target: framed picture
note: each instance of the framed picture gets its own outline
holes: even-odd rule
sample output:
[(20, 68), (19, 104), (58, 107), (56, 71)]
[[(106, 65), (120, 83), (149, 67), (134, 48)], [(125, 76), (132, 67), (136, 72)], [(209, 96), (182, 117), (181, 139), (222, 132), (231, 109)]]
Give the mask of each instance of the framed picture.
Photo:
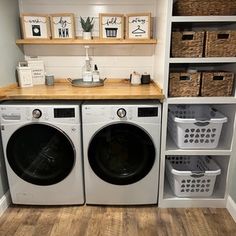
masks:
[(75, 28), (74, 19), (74, 15), (71, 13), (65, 14), (67, 13), (63, 13), (61, 14), (54, 14), (50, 15), (51, 26), (52, 34), (52, 38), (55, 39), (71, 39), (75, 38)]
[(126, 38), (131, 39), (150, 39), (151, 31), (151, 13), (142, 13), (138, 14), (128, 14), (126, 17)]
[(24, 14), (22, 15), (21, 16), (21, 21), (23, 37), (25, 39), (49, 39), (50, 37), (50, 28), (49, 19), (48, 15), (32, 14)]
[(107, 14), (101, 13), (103, 14), (99, 14), (99, 18), (100, 22), (99, 32), (100, 38), (105, 39), (123, 39), (124, 37), (124, 15), (122, 14)]

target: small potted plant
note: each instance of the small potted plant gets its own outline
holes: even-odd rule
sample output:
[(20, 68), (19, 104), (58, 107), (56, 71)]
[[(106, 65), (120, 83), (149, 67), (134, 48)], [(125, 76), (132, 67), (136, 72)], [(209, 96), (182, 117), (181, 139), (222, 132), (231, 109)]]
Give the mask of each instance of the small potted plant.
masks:
[(80, 21), (83, 31), (83, 39), (91, 39), (92, 37), (92, 36), (91, 32), (94, 25), (94, 18), (87, 17), (87, 19), (85, 20), (81, 17), (80, 16)]

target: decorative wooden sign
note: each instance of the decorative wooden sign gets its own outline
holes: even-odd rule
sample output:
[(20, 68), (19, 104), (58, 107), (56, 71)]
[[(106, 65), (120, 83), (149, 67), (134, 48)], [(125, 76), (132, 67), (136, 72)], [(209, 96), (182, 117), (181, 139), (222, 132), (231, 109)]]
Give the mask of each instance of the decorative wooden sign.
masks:
[(64, 13), (60, 14), (54, 14), (50, 15), (51, 24), (52, 34), (52, 38), (57, 39), (71, 39), (75, 38), (74, 15), (69, 13), (68, 14)]
[(123, 39), (124, 37), (124, 15), (122, 14), (99, 14), (100, 22), (100, 27), (99, 31), (100, 35), (100, 38), (105, 39)]
[(21, 15), (21, 21), (23, 37), (25, 39), (46, 39), (50, 38), (50, 31), (49, 22), (49, 18), (47, 15), (33, 14), (25, 14)]
[(150, 39), (151, 20), (151, 13), (142, 13), (138, 14), (128, 14), (126, 18), (126, 38), (131, 39)]

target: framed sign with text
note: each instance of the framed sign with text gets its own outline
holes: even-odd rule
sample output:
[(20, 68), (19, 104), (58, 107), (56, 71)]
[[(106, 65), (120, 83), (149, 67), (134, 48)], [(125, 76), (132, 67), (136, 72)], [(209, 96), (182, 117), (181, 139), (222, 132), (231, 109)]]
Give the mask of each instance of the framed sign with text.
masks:
[(55, 39), (71, 39), (75, 38), (75, 32), (74, 15), (71, 13), (62, 13), (60, 14), (51, 14), (50, 17), (52, 34), (52, 38)]
[(23, 38), (26, 39), (49, 39), (50, 37), (50, 29), (49, 18), (47, 15), (35, 14), (24, 14), (22, 15), (21, 16), (21, 21)]
[(126, 38), (129, 39), (150, 39), (151, 32), (151, 13), (139, 13), (135, 14), (128, 14), (126, 17)]
[(124, 37), (124, 15), (122, 14), (109, 14), (101, 13), (103, 14), (99, 14), (100, 26), (99, 30), (99, 34), (101, 39), (123, 39)]

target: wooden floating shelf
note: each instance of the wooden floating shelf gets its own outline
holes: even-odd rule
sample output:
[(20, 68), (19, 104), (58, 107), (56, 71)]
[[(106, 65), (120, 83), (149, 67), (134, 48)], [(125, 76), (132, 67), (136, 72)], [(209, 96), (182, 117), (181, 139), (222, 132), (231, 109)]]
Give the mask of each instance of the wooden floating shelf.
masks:
[(158, 40), (154, 39), (142, 39), (134, 40), (128, 39), (118, 40), (110, 39), (112, 40), (96, 39), (91, 40), (75, 39), (68, 39), (64, 40), (52, 39), (18, 39), (20, 40), (16, 40), (16, 44), (19, 45), (117, 45), (142, 44), (156, 44)]

